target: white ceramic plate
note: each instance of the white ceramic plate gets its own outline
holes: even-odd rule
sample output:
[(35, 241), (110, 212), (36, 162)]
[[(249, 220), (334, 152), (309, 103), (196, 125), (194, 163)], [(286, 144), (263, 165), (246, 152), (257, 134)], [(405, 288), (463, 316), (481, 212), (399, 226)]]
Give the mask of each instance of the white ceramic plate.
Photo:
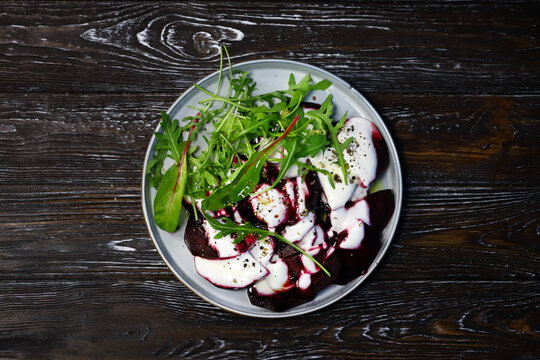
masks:
[[(332, 285), (322, 291), (310, 302), (283, 312), (274, 312), (251, 305), (246, 290), (235, 291), (218, 288), (197, 274), (192, 257), (183, 240), (187, 214), (183, 211), (180, 229), (172, 234), (158, 228), (153, 219), (153, 201), (156, 191), (150, 187), (145, 175), (147, 166), (153, 155), (152, 149), (156, 141), (155, 135), (151, 138), (144, 161), (142, 185), (142, 205), (148, 229), (158, 251), (169, 268), (184, 284), (203, 299), (219, 307), (242, 315), (267, 318), (291, 317), (315, 311), (331, 304), (348, 294), (364, 281), (375, 268), (388, 248), (396, 228), (401, 208), (402, 194), (402, 178), (396, 149), (388, 130), (378, 114), (362, 95), (341, 79), (324, 70), (307, 64), (285, 60), (256, 60), (233, 65), (233, 68), (248, 71), (257, 84), (255, 93), (263, 93), (275, 90), (283, 90), (288, 88), (289, 74), (293, 73), (298, 81), (308, 72), (316, 83), (324, 78), (332, 81), (332, 86), (324, 91), (315, 91), (305, 100), (321, 103), (330, 92), (333, 96), (334, 118), (339, 119), (346, 111), (350, 117), (361, 116), (371, 120), (378, 128), (388, 146), (389, 154), (389, 166), (382, 178), (384, 188), (393, 190), (396, 207), (393, 215), (382, 234), (382, 245), (378, 254), (367, 272), (344, 286)], [(186, 116), (195, 115), (196, 111), (188, 106), (208, 97), (192, 87), (175, 101), (168, 111), (171, 118), (182, 119)], [(218, 71), (198, 82), (199, 85), (211, 91), (215, 91), (218, 79)], [(228, 83), (222, 85), (223, 93), (227, 89)], [(159, 125), (155, 131), (160, 131)]]

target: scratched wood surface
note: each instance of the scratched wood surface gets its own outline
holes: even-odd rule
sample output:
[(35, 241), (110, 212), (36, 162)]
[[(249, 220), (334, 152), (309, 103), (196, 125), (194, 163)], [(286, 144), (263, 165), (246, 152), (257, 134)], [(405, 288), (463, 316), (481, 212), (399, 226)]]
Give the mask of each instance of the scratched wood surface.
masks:
[[(0, 2), (0, 359), (192, 358), (197, 359), (399, 358), (540, 359), (540, 170), (540, 52), (538, 21), (539, 5), (534, 2), (415, 1), (399, 2), (206, 2), (191, 3), (81, 2)], [(299, 319), (265, 320), (240, 317), (209, 305), (180, 284), (160, 259), (148, 235), (140, 206), (140, 178), (144, 152), (162, 109), (166, 109), (188, 86), (217, 68), (219, 43), (227, 44), (234, 62), (262, 58), (283, 58), (307, 62), (335, 73), (362, 92), (382, 116), (397, 144), (404, 175), (404, 204), (398, 231), (384, 260), (369, 280), (340, 302)]]

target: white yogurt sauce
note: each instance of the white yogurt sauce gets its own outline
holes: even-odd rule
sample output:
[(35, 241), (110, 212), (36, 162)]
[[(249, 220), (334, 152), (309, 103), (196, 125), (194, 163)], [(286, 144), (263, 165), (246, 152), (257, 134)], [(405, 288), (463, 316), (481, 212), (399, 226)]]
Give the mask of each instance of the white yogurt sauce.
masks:
[(254, 286), (258, 293), (264, 295), (271, 295), (277, 292), (289, 290), (295, 284), (289, 284), (289, 280), (288, 267), (286, 263), (278, 257), (274, 256), (271, 261), (266, 264), (266, 268), (269, 270), (269, 274), (261, 280), (257, 282)]
[(264, 267), (269, 262), (272, 257), (274, 253), (275, 247), (274, 241), (269, 237), (265, 237), (264, 239), (256, 241), (252, 247), (249, 251), (255, 259), (256, 258)]
[[(325, 236), (324, 231), (319, 225), (313, 226), (313, 230), (308, 232), (304, 237), (297, 245), (309, 254), (309, 255), (314, 256), (318, 254), (321, 250), (323, 244), (325, 244), (326, 237)], [(306, 272), (312, 274), (318, 272), (319, 270), (318, 266), (308, 257), (304, 255), (301, 255), (301, 261), (303, 265)]]
[(318, 272), (319, 270), (318, 266), (310, 259), (304, 255), (301, 255), (301, 260), (302, 264), (304, 267), (305, 272), (311, 274)]
[(309, 189), (307, 185), (303, 180), (301, 176), (300, 176), (296, 178), (297, 188), (297, 198), (296, 205), (297, 215), (301, 217), (306, 215), (307, 210), (306, 203), (306, 199), (309, 194)]
[(311, 255), (315, 255), (319, 252), (321, 245), (326, 241), (324, 230), (318, 225), (316, 225), (303, 237), (301, 241), (296, 244), (299, 247)]
[(364, 237), (364, 223), (370, 225), (369, 208), (368, 203), (364, 200), (360, 200), (349, 208), (341, 208), (336, 210), (332, 210), (330, 214), (332, 227), (338, 234), (346, 230), (347, 234), (346, 238), (340, 243), (340, 248), (345, 249), (355, 249), (359, 247)]
[[(346, 185), (343, 176), (342, 168), (338, 165), (338, 157), (335, 149), (329, 148), (310, 159), (313, 165), (329, 172), (334, 180), (334, 189), (331, 185), (327, 175), (318, 172), (319, 179), (328, 204), (332, 210), (340, 208), (344, 206), (346, 202), (352, 199), (361, 199), (367, 194), (366, 190), (375, 178), (377, 166), (377, 156), (375, 146), (372, 138), (373, 126), (371, 122), (363, 118), (350, 118), (345, 123), (338, 134), (338, 141), (342, 143), (352, 136), (353, 140), (343, 152), (344, 161), (348, 164), (347, 172), (348, 178), (348, 182)], [(360, 184), (364, 191), (358, 190), (356, 184)]]
[(296, 203), (296, 199), (295, 182), (290, 180), (287, 180), (285, 183), (285, 189), (287, 196), (291, 201), (292, 204)]
[(307, 273), (302, 273), (298, 279), (296, 283), (296, 286), (302, 290), (307, 290), (311, 284), (311, 274)]
[(309, 212), (308, 214), (295, 224), (286, 227), (282, 234), (286, 238), (292, 242), (296, 242), (300, 240), (312, 229), (315, 222), (315, 215), (313, 212)]
[(206, 233), (207, 238), (210, 246), (217, 252), (220, 258), (236, 256), (239, 252), (237, 248), (236, 244), (233, 243), (235, 239), (230, 235), (223, 236), (222, 238), (216, 239), (215, 236), (219, 231), (214, 229), (207, 220), (203, 220), (203, 227)]
[[(293, 164), (287, 171), (284, 176), (284, 179), (295, 178), (299, 176), (300, 175), (300, 171), (297, 165), (295, 164)], [(302, 162), (306, 162), (302, 159), (304, 158), (299, 158), (298, 161)]]
[(207, 259), (195, 256), (195, 266), (198, 273), (212, 283), (217, 286), (228, 288), (242, 288), (250, 285), (256, 281), (268, 275), (269, 271), (264, 267), (247, 251), (235, 257), (220, 259)]
[(342, 143), (351, 137), (354, 139), (348, 147), (343, 153), (344, 159), (349, 166), (347, 170), (349, 178), (353, 179), (366, 189), (375, 179), (377, 166), (377, 159), (375, 146), (372, 139), (373, 127), (374, 125), (366, 119), (357, 117), (348, 119), (338, 134), (338, 140)]
[(324, 194), (331, 209), (336, 209), (344, 206), (351, 197), (356, 187), (356, 184), (349, 181), (347, 185), (343, 180), (343, 173), (341, 168), (337, 163), (338, 159), (334, 149), (328, 148), (322, 153), (317, 154), (311, 161), (314, 166), (330, 172), (331, 176), (334, 180), (334, 189), (328, 179), (328, 175), (318, 172), (318, 177)]
[(357, 186), (350, 200), (351, 201), (353, 202), (364, 199), (368, 194), (368, 189), (361, 186)]
[[(253, 208), (254, 212), (258, 219), (266, 223), (270, 229), (274, 229), (285, 221), (287, 220), (287, 207), (286, 198), (278, 189), (271, 189), (256, 196), (251, 197), (250, 201)], [(256, 191), (260, 193), (271, 186), (267, 184), (262, 184)]]

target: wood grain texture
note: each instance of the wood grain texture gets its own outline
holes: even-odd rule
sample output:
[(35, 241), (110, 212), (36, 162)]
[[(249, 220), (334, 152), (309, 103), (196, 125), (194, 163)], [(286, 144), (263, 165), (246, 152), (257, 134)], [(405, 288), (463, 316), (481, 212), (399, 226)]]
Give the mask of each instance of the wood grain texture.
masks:
[(311, 3), (277, 2), (212, 2), (176, 4), (95, 2), (89, 3), (49, 3), (38, 12), (26, 3), (4, 2), (0, 16), (0, 79), (4, 91), (25, 92), (174, 92), (185, 89), (204, 75), (217, 68), (219, 43), (228, 44), (233, 62), (264, 58), (282, 58), (307, 62), (333, 72), (356, 87), (372, 92), (425, 93), (539, 94), (540, 68), (536, 60), (540, 57), (537, 18), (538, 7), (532, 2), (471, 2), (451, 1), (434, 4), (423, 2), (381, 2)]
[(25, 359), (39, 353), (41, 358), (68, 359), (98, 358), (163, 359), (229, 359), (234, 358), (267, 359), (327, 358), (386, 359), (393, 353), (397, 359), (409, 359), (421, 356), (437, 359), (457, 358), (500, 359), (532, 359), (540, 355), (537, 345), (540, 338), (540, 303), (538, 282), (479, 282), (387, 281), (369, 282), (338, 303), (316, 313), (307, 315), (300, 320), (296, 318), (277, 320), (246, 318), (223, 311), (201, 300), (176, 281), (146, 281), (82, 281), (0, 282), (0, 291), (9, 293), (0, 304), (0, 357)]
[[(35, 94), (22, 96), (6, 93), (0, 99), (0, 115), (3, 119), (0, 129), (0, 153), (5, 155), (0, 173), (0, 183), (59, 184), (74, 186), (81, 184), (129, 185), (134, 186), (140, 183), (140, 171), (148, 142), (159, 121), (159, 112), (165, 109), (176, 99), (177, 95), (120, 94), (98, 95)], [(537, 140), (540, 134), (537, 124), (540, 118), (540, 96), (465, 96), (373, 94), (367, 93), (368, 98), (380, 112), (395, 140), (401, 158), (406, 184), (419, 184), (537, 184), (540, 180), (540, 145)]]

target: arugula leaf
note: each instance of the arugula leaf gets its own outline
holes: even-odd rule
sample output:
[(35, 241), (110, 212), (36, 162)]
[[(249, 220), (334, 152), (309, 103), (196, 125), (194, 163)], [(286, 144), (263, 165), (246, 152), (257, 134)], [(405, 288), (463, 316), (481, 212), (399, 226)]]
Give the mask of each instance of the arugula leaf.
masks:
[(178, 124), (177, 120), (172, 121), (166, 112), (161, 112), (161, 123), (162, 133), (158, 132), (154, 133), (157, 139), (157, 142), (154, 147), (155, 154), (147, 167), (147, 175), (150, 181), (150, 185), (157, 189), (160, 186), (163, 176), (162, 170), (165, 159), (169, 157), (177, 162), (179, 160), (181, 153), (180, 137), (182, 132), (182, 128)]
[[(331, 139), (331, 143), (335, 150), (338, 158), (338, 163), (342, 170), (344, 182), (346, 184), (348, 184), (348, 179), (346, 167), (346, 163), (343, 155), (343, 151), (345, 148), (342, 143), (339, 142), (337, 136), (339, 130), (343, 125), (347, 117), (346, 113), (338, 123), (334, 126), (330, 117), (332, 115), (332, 111), (333, 107), (331, 103), (332, 95), (328, 95), (319, 110), (314, 111), (312, 110), (308, 112), (309, 115), (319, 119), (325, 124), (329, 132)], [(348, 140), (347, 145), (351, 142)]]
[(323, 79), (311, 87), (311, 90), (325, 90), (333, 84), (328, 80), (326, 79)]
[(213, 211), (221, 209), (229, 205), (234, 204), (245, 198), (252, 192), (259, 182), (260, 178), (260, 173), (269, 155), (269, 151), (273, 149), (279, 142), (283, 140), (292, 129), (299, 119), (299, 115), (297, 115), (282, 135), (274, 141), (260, 153), (254, 153), (232, 176), (230, 182), (219, 188), (203, 201), (206, 209)]
[(329, 143), (327, 139), (327, 131), (323, 122), (320, 118), (314, 117), (310, 117), (310, 111), (306, 115), (309, 119), (309, 123), (312, 129), (306, 130), (307, 134), (304, 136), (302, 136), (303, 142), (298, 155), (299, 158), (316, 156), (319, 152), (324, 150)]
[(261, 156), (257, 154), (253, 154), (253, 156), (241, 167), (232, 176), (233, 181), (230, 183), (220, 187), (216, 190), (207, 198), (202, 202), (207, 204), (207, 208), (212, 211), (215, 211), (236, 203), (248, 196), (253, 190), (259, 182), (260, 173), (267, 159), (267, 156)]
[(156, 131), (155, 135), (158, 141), (154, 149), (157, 150), (163, 149), (167, 149), (170, 153), (170, 157), (175, 161), (179, 161), (182, 152), (182, 148), (180, 144), (180, 137), (182, 132), (182, 128), (178, 124), (178, 120), (171, 121), (170, 117), (166, 112), (162, 112), (161, 115), (162, 120), (161, 123), (162, 133)]
[(164, 160), (168, 157), (168, 149), (164, 148), (156, 150), (154, 156), (149, 162), (147, 166), (147, 170), (146, 174), (149, 179), (151, 187), (158, 188), (161, 183), (163, 177), (162, 170)]
[(285, 156), (281, 159), (280, 164), (280, 171), (277, 177), (272, 185), (267, 190), (273, 188), (279, 184), (284, 177), (289, 168), (294, 165), (298, 156), (297, 156), (300, 140), (298, 137), (288, 138), (283, 141), (282, 145), (285, 150)]

